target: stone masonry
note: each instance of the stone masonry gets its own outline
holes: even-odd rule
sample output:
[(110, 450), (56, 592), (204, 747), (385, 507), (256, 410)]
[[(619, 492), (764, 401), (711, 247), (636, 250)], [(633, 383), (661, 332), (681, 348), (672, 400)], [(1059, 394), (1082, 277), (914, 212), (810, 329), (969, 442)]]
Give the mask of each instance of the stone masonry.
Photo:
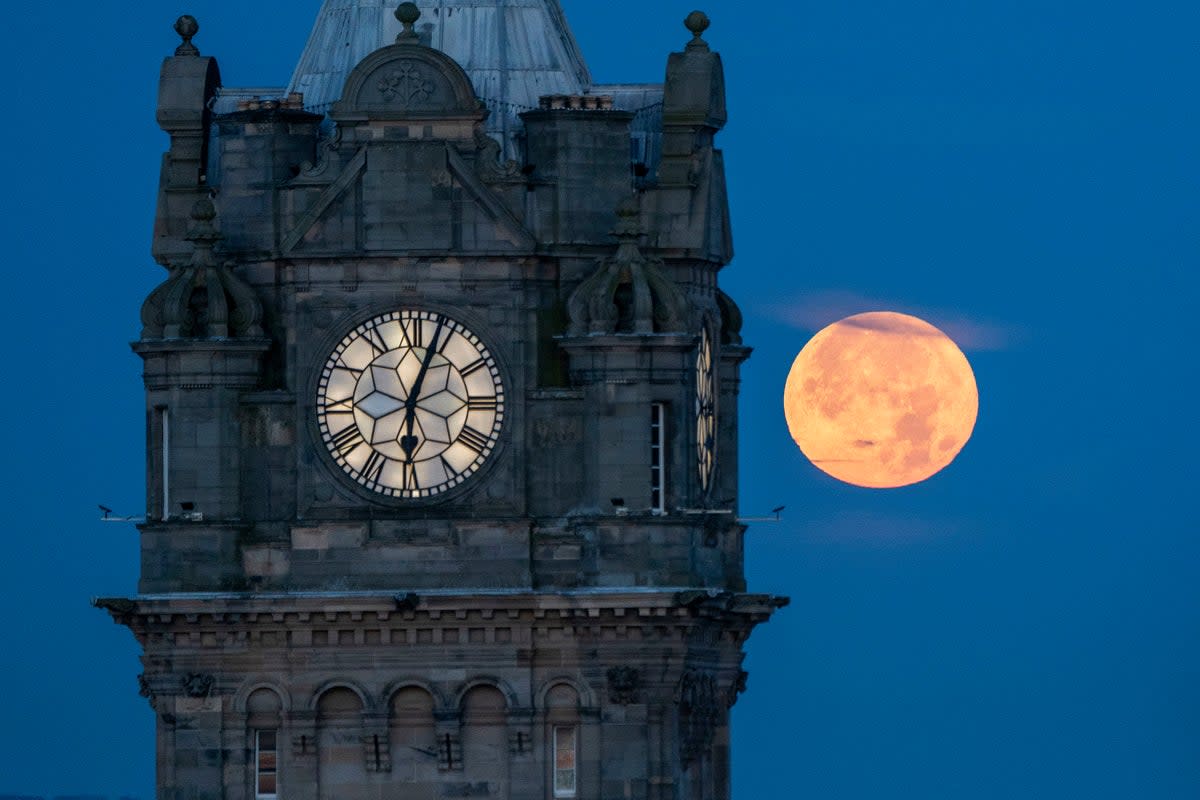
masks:
[[(726, 121), (722, 64), (703, 37), (709, 21), (698, 11), (687, 18), (691, 42), (668, 58), (665, 82), (627, 96), (662, 96), (649, 110), (622, 108), (607, 94), (553, 95), (521, 113), (520, 158), (508, 160), (485, 126), (489, 113), (463, 68), (417, 33), (421, 10), (405, 2), (398, 39), (357, 63), (331, 107), (307, 110), (302, 95), (244, 98), (229, 108), (216, 61), (198, 52), (196, 20), (183, 16), (175, 26), (183, 42), (162, 67), (157, 121), (170, 138), (161, 176), (152, 254), (168, 275), (146, 300), (136, 352), (144, 361), (147, 431), (147, 507), (138, 595), (96, 601), (144, 647), (141, 689), (156, 714), (159, 800), (343, 800), (481, 797), (521, 800), (729, 800), (729, 710), (745, 687), (743, 643), (787, 599), (746, 593), (737, 507), (737, 397), (743, 346), (740, 312), (716, 280), (733, 255), (722, 157), (713, 140)], [(331, 354), (382, 316), (402, 309), (456, 321), (494, 356), (492, 398), (446, 411), (450, 434), (441, 463), (468, 444), (481, 455), (466, 477), (426, 495), (383, 492), (384, 476), (414, 469), (414, 448), (437, 444), (420, 386), (440, 357), (430, 342), (379, 345), (422, 365), (408, 396), (384, 397), (400, 430), (369, 444), (323, 426), (321, 409), (350, 418), (325, 393), (330, 368), (355, 376), (355, 425), (371, 427), (361, 369), (334, 365)], [(488, 446), (461, 421), (504, 403)], [(548, 0), (548, 24), (563, 25), (558, 3)], [(648, 147), (633, 146), (645, 130), (656, 138)], [(450, 362), (445, 375), (476, 371)]]

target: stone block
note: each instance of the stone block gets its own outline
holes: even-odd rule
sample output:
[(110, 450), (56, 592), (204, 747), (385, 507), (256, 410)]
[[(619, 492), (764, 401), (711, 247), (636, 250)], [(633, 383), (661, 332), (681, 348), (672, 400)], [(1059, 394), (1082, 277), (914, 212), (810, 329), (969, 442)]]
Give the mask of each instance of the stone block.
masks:
[(362, 547), (367, 539), (367, 529), (365, 525), (357, 524), (338, 524), (328, 523), (317, 526), (294, 526), (291, 532), (292, 546), (294, 550), (325, 550)]

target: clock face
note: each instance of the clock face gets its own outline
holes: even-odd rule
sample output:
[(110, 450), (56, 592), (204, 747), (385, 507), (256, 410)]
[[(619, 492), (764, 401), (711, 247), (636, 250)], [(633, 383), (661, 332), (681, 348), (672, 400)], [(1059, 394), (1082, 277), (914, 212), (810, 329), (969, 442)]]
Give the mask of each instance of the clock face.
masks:
[(341, 469), (363, 487), (386, 496), (405, 499), (428, 499), (461, 485), (484, 464), (497, 446), (505, 414), (505, 394), (497, 363), (479, 337), (457, 321), (433, 311), (399, 310), (375, 317), (349, 332), (329, 355), (321, 374), (316, 400), (317, 421), (324, 445)]
[(696, 371), (696, 440), (698, 471), (701, 489), (706, 493), (710, 490), (716, 463), (716, 403), (713, 346), (707, 327), (702, 329), (700, 345), (697, 352)]

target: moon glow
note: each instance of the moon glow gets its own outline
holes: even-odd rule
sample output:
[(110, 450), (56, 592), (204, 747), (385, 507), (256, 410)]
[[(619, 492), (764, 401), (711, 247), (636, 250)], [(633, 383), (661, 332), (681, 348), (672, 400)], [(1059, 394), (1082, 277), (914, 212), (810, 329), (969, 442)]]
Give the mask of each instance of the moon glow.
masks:
[(913, 316), (892, 312), (871, 312), (848, 317), (818, 332), (796, 357), (786, 383), (783, 401), (789, 432), (806, 457), (818, 468), (842, 482), (869, 488), (895, 488), (923, 481), (950, 465), (971, 436), (978, 415), (978, 392), (972, 368), (958, 346), (936, 327)]

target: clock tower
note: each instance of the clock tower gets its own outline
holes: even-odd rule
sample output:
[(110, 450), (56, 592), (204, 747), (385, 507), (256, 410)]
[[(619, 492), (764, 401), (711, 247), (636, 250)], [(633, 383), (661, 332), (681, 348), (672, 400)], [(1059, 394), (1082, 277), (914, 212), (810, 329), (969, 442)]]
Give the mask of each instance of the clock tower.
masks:
[(722, 155), (713, 140), (726, 121), (722, 63), (703, 37), (709, 20), (697, 11), (685, 21), (692, 40), (668, 58), (664, 84), (595, 84), (555, 0), (438, 0), (390, 8), (381, 0), (326, 0), (291, 85), (275, 90), (226, 88), (215, 59), (199, 53), (193, 17), (176, 22), (182, 42), (162, 66), (157, 121), (171, 139), (162, 167), (152, 253), (167, 275), (145, 301), (136, 352), (145, 363), (148, 498), (138, 594), (96, 601), (144, 647), (141, 689), (156, 714), (159, 800), (346, 800), (432, 798), (728, 800), (730, 709), (745, 686), (743, 643), (787, 599), (746, 593), (737, 507), (737, 402), (740, 364), (747, 358), (737, 306), (717, 285), (732, 252)]

